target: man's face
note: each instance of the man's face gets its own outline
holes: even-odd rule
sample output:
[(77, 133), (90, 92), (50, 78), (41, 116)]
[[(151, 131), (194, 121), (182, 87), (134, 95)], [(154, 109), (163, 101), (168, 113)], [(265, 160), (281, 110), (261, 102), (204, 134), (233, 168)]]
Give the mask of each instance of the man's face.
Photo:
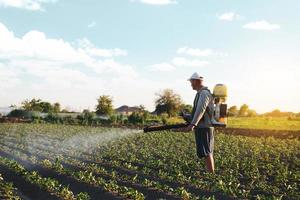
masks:
[(197, 90), (201, 84), (201, 81), (196, 79), (192, 79), (191, 81), (190, 79), (191, 87), (194, 89), (192, 90)]

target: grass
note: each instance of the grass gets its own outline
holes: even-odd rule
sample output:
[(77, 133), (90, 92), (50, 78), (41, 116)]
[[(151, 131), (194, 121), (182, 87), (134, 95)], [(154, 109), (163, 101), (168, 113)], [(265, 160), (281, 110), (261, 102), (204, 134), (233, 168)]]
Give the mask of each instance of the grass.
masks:
[(257, 129), (280, 130), (300, 130), (300, 120), (290, 120), (286, 117), (235, 117), (229, 117), (228, 120), (228, 127), (235, 128)]
[[(296, 118), (292, 120), (287, 117), (228, 117), (227, 123), (227, 127), (232, 128), (258, 129), (277, 130), (294, 130), (292, 131), (300, 130), (300, 119)], [(179, 117), (173, 117), (166, 120), (168, 124), (184, 123), (184, 120)]]

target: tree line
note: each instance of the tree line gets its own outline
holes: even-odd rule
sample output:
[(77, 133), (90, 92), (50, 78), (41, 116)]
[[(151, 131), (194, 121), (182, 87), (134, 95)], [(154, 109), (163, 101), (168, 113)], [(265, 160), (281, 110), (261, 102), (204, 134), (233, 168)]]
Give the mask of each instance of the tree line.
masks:
[[(186, 104), (183, 101), (180, 95), (176, 93), (171, 89), (166, 89), (155, 94), (156, 97), (154, 102), (155, 104), (155, 110), (152, 112), (147, 111), (143, 105), (138, 106), (138, 111), (133, 113), (128, 116), (125, 120), (132, 122), (138, 122), (140, 123), (147, 120), (149, 116), (156, 119), (153, 115), (160, 116), (161, 120), (165, 121), (165, 118), (175, 117), (179, 115), (181, 111), (191, 112), (192, 108), (192, 105)], [(62, 109), (59, 102), (52, 104), (46, 101), (39, 99), (35, 98), (21, 102), (21, 109), (16, 109), (11, 113), (17, 115), (23, 115), (19, 113), (26, 111), (39, 112), (44, 113), (48, 113), (52, 116), (58, 113), (71, 113), (72, 111), (66, 109)], [(113, 97), (106, 95), (102, 95), (97, 98), (97, 103), (95, 106), (95, 110), (93, 111), (86, 109), (82, 112), (82, 118), (86, 118), (91, 119), (96, 117), (94, 116), (107, 116), (114, 120), (116, 113), (113, 104)], [(249, 108), (248, 104), (244, 104), (239, 107), (235, 106), (236, 105), (229, 107), (228, 112), (228, 117), (254, 117), (259, 115), (255, 110)], [(300, 117), (300, 113), (282, 112), (277, 109), (271, 112), (265, 113), (260, 115), (274, 117), (288, 117), (293, 116)], [(116, 118), (115, 121), (120, 119)]]

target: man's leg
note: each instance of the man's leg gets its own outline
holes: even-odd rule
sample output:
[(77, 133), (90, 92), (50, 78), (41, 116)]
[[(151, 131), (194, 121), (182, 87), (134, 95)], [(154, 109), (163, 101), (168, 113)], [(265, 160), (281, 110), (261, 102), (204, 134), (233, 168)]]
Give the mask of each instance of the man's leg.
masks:
[(213, 154), (209, 154), (205, 159), (206, 167), (209, 172), (214, 173), (214, 163)]

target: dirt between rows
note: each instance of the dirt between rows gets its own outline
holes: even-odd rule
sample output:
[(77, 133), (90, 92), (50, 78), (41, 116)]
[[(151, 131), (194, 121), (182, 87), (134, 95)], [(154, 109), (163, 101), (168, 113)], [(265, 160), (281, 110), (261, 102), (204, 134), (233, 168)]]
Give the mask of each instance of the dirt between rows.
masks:
[[(54, 179), (58, 181), (63, 185), (68, 186), (70, 190), (74, 192), (74, 194), (78, 194), (80, 190), (80, 192), (85, 192), (89, 194), (92, 199), (100, 199), (115, 200), (119, 200), (124, 199), (112, 193), (104, 191), (104, 188), (94, 186), (77, 180), (72, 177), (59, 173), (51, 169), (45, 168), (37, 164), (33, 164), (6, 152), (0, 151), (0, 156), (3, 157), (16, 160), (19, 163), (24, 166), (27, 170), (31, 171), (35, 171), (39, 173), (43, 177), (48, 177)], [(6, 181), (12, 182), (17, 187), (18, 191), (25, 195), (28, 199), (35, 200), (55, 200), (60, 198), (50, 194), (46, 191), (40, 188), (36, 185), (32, 184), (25, 180), (16, 173), (4, 166), (0, 165), (0, 171)]]
[[(84, 183), (77, 183), (78, 187), (74, 187), (76, 180), (69, 180), (73, 178), (61, 174), (57, 174), (57, 173), (50, 169), (46, 169), (41, 166), (36, 164), (34, 165), (30, 163), (5, 152), (0, 152), (0, 156), (9, 158), (12, 157), (20, 163), (25, 166), (31, 169), (37, 171), (41, 175), (45, 177), (49, 177), (54, 178), (64, 184), (69, 186), (74, 192), (79, 190), (89, 193), (92, 199), (102, 199), (98, 197), (103, 197), (103, 193), (101, 196), (98, 192), (96, 195), (93, 186), (85, 186), (83, 190), (82, 185), (88, 185)], [(154, 180), (161, 183), (166, 184), (174, 188), (177, 188), (183, 186), (185, 187), (195, 194), (202, 196), (210, 196), (214, 195), (219, 199), (230, 200), (235, 198), (233, 198), (219, 193), (202, 190), (188, 185), (183, 185), (177, 182), (165, 181), (159, 179), (155, 177), (144, 175), (143, 173), (122, 168), (123, 167), (117, 168), (107, 163), (98, 162), (90, 161), (80, 158), (76, 157), (71, 157), (80, 161), (91, 164), (95, 164), (105, 168), (107, 170), (115, 169), (119, 173), (123, 175), (133, 176), (137, 174), (141, 177), (146, 178), (150, 180)], [(146, 187), (143, 185), (122, 180), (118, 180), (117, 182), (119, 186), (124, 186), (133, 188), (141, 192), (145, 195), (146, 200), (159, 199), (169, 199), (176, 200), (180, 199), (180, 198), (169, 193), (164, 192), (151, 187)], [(24, 150), (19, 148), (14, 145), (8, 144), (4, 144), (0, 142), (0, 145), (5, 146), (16, 151), (18, 151), (28, 155), (34, 155)], [(65, 168), (74, 171), (78, 171), (82, 168), (61, 161), (61, 163)], [(101, 177), (108, 181), (109, 181), (110, 177), (102, 174), (93, 174), (97, 177)], [(44, 156), (40, 155), (34, 154), (40, 160), (46, 159)], [(104, 198), (107, 199), (122, 199), (124, 198), (114, 196), (113, 198)], [(45, 151), (50, 151), (45, 149), (39, 148), (40, 150)], [(87, 187), (91, 187), (91, 190), (86, 190)], [(69, 155), (61, 154), (67, 157)]]

